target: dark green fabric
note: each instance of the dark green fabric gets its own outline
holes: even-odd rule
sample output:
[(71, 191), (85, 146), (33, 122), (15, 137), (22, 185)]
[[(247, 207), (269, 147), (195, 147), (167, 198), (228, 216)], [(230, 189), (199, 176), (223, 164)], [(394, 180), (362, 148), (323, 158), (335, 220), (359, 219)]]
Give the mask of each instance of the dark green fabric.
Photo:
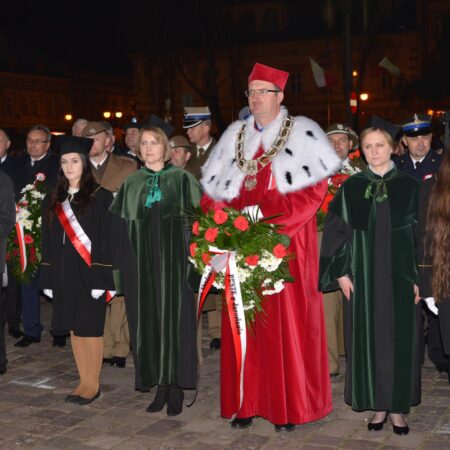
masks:
[[(189, 215), (199, 203), (201, 195), (199, 184), (192, 175), (183, 170), (169, 165), (167, 170), (160, 174), (159, 183), (162, 194), (161, 200), (148, 209), (145, 204), (149, 188), (147, 182), (155, 173), (146, 168), (142, 168), (126, 180), (119, 191), (110, 210), (126, 219), (130, 238), (138, 260), (138, 313), (137, 352), (140, 364), (141, 379), (143, 388), (155, 385), (177, 384), (187, 388), (195, 386), (194, 374), (187, 382), (179, 365), (184, 356), (179, 353), (185, 349), (180, 330), (184, 325), (183, 320), (195, 321), (195, 304), (192, 295), (187, 299), (186, 292), (188, 269), (188, 243), (190, 230)], [(188, 302), (189, 317), (183, 317), (181, 312), (187, 309), (181, 304)], [(195, 355), (195, 336), (193, 342), (194, 349), (190, 349)], [(196, 365), (195, 359), (187, 364)], [(185, 372), (196, 373), (188, 368)]]
[[(368, 188), (374, 177), (382, 179), (366, 170), (351, 177), (344, 183), (329, 206), (330, 213), (342, 219), (353, 232), (351, 240), (343, 239), (338, 249), (330, 252), (323, 248), (320, 264), (320, 288), (325, 291), (337, 278), (346, 274), (353, 278), (354, 292), (352, 299), (352, 362), (351, 399), (352, 407), (357, 410), (382, 409), (377, 405), (375, 351), (376, 338), (374, 316), (374, 305), (386, 299), (377, 299), (375, 295), (380, 283), (391, 283), (382, 291), (392, 298), (391, 304), (393, 321), (392, 340), (393, 352), (392, 397), (389, 401), (389, 410), (395, 412), (408, 412), (411, 404), (413, 354), (415, 338), (414, 333), (414, 297), (413, 286), (417, 279), (417, 273), (414, 247), (413, 228), (417, 220), (417, 209), (420, 184), (410, 176), (393, 168), (383, 178), (387, 191), (389, 208), (387, 215), (391, 232), (390, 237), (390, 266), (392, 270), (388, 277), (392, 280), (374, 280), (375, 263), (374, 258), (377, 221), (377, 215), (380, 205), (375, 196), (364, 198)], [(324, 239), (333, 231), (325, 226)]]

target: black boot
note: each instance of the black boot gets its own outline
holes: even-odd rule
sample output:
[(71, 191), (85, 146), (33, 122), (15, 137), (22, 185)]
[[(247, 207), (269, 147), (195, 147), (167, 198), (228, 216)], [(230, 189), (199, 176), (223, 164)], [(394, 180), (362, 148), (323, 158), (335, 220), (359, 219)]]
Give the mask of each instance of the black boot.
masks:
[(184, 398), (184, 394), (181, 387), (177, 385), (170, 385), (169, 390), (167, 404), (167, 416), (174, 416), (179, 415), (182, 411), (183, 402)]
[(157, 412), (162, 410), (167, 401), (169, 389), (169, 385), (158, 385), (156, 394), (154, 399), (147, 408), (146, 411), (149, 412)]

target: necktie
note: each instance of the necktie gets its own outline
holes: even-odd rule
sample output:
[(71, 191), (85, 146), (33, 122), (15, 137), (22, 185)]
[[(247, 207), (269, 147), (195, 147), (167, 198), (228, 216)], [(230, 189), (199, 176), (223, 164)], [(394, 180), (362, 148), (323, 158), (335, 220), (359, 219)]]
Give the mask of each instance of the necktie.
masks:
[(420, 168), (422, 164), (422, 163), (418, 161), (418, 162), (415, 163), (415, 168), (416, 170)]
[(205, 153), (205, 149), (202, 147), (200, 148), (199, 149), (199, 155), (201, 156)]

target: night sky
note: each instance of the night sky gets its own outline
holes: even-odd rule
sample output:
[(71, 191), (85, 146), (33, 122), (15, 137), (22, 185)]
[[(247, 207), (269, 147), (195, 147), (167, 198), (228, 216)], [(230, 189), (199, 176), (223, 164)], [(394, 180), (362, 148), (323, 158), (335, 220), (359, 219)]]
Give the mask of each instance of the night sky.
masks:
[[(258, 5), (266, 2), (251, 0), (186, 0), (182, 2), (166, 0), (90, 1), (81, 0), (74, 2), (65, 1), (7, 0), (2, 3), (2, 19), (0, 23), (0, 70), (11, 69), (11, 61), (17, 61), (14, 69), (23, 72), (41, 72), (57, 74), (63, 70), (65, 64), (76, 70), (132, 75), (131, 61), (128, 55), (133, 52), (141, 51), (149, 54), (168, 51), (181, 48), (186, 45), (195, 45), (200, 41), (199, 28), (200, 21), (211, 33), (238, 34), (234, 42), (239, 43), (239, 29), (226, 25), (220, 8), (225, 4), (234, 3)], [(340, 1), (326, 0), (315, 2), (288, 0), (287, 4), (289, 20), (287, 34), (303, 37), (324, 36), (326, 27), (323, 21), (325, 4), (336, 5), (336, 20), (332, 34), (341, 34)], [(406, 3), (410, 4), (412, 0), (394, 0), (394, 5), (401, 10), (401, 14), (393, 14), (396, 22), (389, 25), (400, 30), (414, 26), (415, 16), (414, 8), (405, 8)], [(361, 24), (361, 0), (353, 1), (353, 28), (356, 33)], [(43, 61), (44, 65), (39, 66), (36, 62)], [(261, 37), (270, 40), (271, 36)], [(369, 0), (372, 5), (376, 0)], [(278, 34), (277, 39), (284, 38)]]

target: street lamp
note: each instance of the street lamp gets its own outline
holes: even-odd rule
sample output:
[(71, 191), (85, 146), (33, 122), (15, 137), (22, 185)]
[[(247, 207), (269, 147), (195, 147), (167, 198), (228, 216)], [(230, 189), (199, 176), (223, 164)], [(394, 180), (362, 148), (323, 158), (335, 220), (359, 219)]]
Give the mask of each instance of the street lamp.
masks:
[(122, 119), (123, 113), (119, 111), (115, 113), (115, 117), (120, 119), (121, 117)]
[(361, 101), (367, 101), (369, 97), (369, 94), (365, 92), (364, 92), (360, 94), (360, 97)]
[(66, 121), (71, 121), (72, 119), (72, 115), (70, 114), (66, 114), (64, 117)]
[(111, 116), (111, 112), (107, 111), (103, 112), (103, 115), (105, 119), (109, 119)]

